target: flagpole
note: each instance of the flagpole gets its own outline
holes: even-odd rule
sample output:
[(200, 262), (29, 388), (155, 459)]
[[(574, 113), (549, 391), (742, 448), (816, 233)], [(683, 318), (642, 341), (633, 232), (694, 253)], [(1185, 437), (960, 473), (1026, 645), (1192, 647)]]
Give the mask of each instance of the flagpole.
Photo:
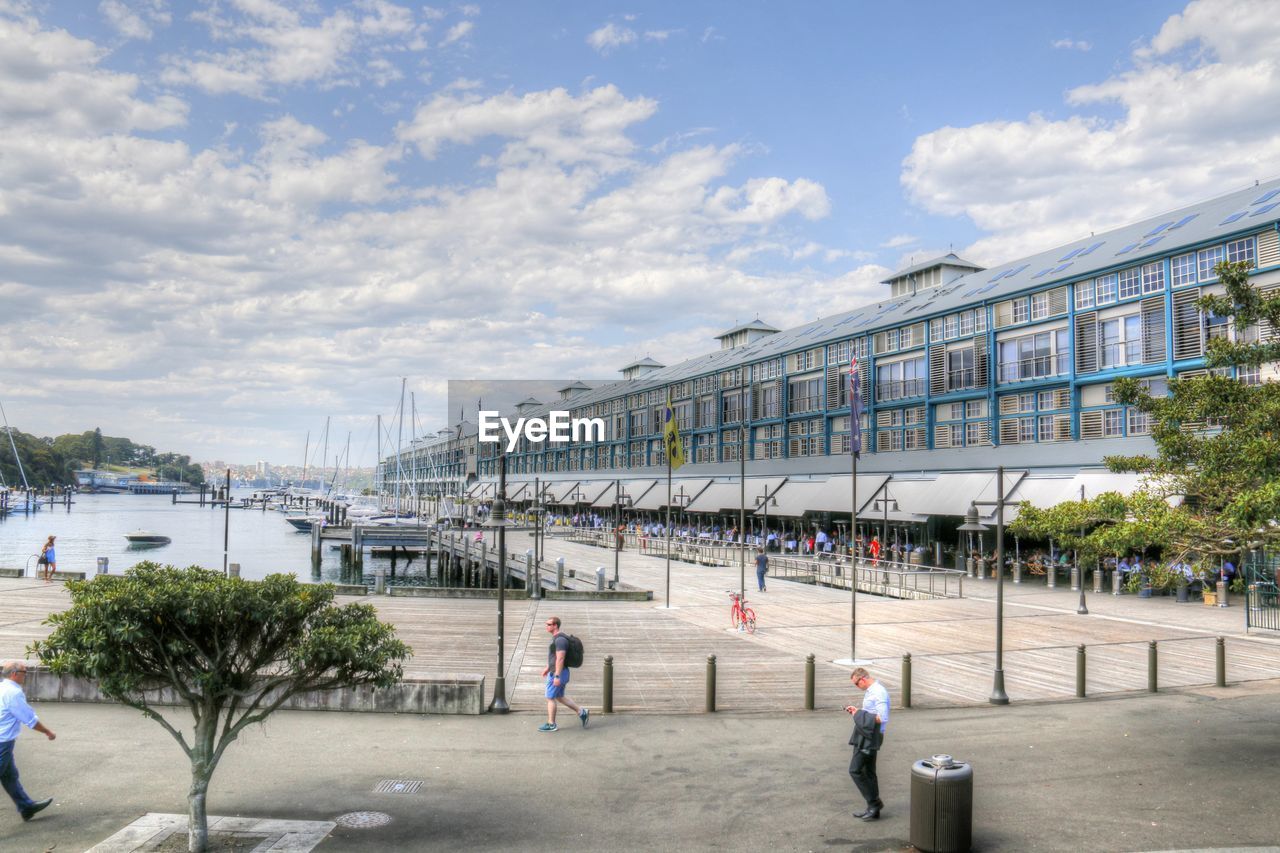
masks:
[(667, 490), (665, 535), (666, 539), (666, 600), (665, 607), (670, 610), (670, 575), (671, 553), (671, 513), (672, 491), (672, 469), (669, 451), (667, 457)]

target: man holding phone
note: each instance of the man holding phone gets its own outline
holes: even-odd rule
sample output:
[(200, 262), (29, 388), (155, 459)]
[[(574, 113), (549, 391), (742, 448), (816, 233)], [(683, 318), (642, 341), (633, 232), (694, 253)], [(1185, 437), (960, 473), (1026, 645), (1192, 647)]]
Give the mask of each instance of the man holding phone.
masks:
[(851, 778), (866, 802), (865, 810), (854, 812), (853, 816), (864, 821), (878, 820), (884, 805), (879, 796), (878, 780), (876, 773), (876, 756), (882, 744), (890, 714), (890, 701), (887, 689), (871, 677), (866, 669), (858, 667), (851, 674), (851, 681), (856, 688), (864, 691), (861, 709), (849, 704), (843, 709), (854, 717), (854, 729), (849, 741), (854, 748), (849, 770)]

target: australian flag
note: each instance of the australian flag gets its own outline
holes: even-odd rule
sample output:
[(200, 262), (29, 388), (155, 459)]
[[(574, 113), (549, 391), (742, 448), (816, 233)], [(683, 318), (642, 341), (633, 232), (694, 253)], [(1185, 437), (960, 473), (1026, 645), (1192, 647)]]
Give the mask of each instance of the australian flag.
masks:
[(851, 419), (850, 426), (851, 430), (850, 443), (851, 451), (855, 458), (860, 458), (861, 446), (861, 422), (862, 407), (860, 389), (859, 367), (856, 352), (851, 355), (849, 378), (849, 394), (851, 413)]

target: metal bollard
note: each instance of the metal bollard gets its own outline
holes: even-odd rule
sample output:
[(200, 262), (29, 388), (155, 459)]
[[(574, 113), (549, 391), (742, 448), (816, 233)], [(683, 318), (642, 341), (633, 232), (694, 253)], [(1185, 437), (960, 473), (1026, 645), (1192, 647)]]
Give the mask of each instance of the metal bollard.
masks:
[(716, 656), (713, 654), (707, 656), (705, 709), (707, 713), (711, 713), (716, 711)]
[(532, 549), (528, 549), (525, 553), (525, 563), (526, 585), (528, 590), (529, 598), (534, 599), (540, 599), (540, 579), (537, 575), (534, 565), (534, 555)]
[(901, 694), (903, 708), (910, 708), (912, 700), (911, 691), (912, 662), (910, 653), (904, 653), (902, 661)]
[(1158, 691), (1157, 666), (1157, 645), (1156, 641), (1150, 641), (1148, 652), (1148, 691), (1154, 693)]
[(1077, 565), (1073, 565), (1070, 570), (1070, 575), (1071, 591), (1079, 591), (1081, 585), (1083, 581), (1082, 579), (1080, 567)]
[(606, 714), (613, 714), (613, 678), (614, 674), (613, 657), (610, 655), (604, 658), (603, 683), (602, 712)]
[(1099, 594), (1103, 592), (1103, 588), (1105, 576), (1105, 570), (1099, 565), (1095, 565), (1093, 572), (1093, 592)]
[(1046, 582), (1047, 588), (1051, 589), (1056, 588), (1057, 582), (1057, 565), (1052, 563), (1047, 567), (1046, 574)]
[(1221, 687), (1226, 687), (1225, 647), (1225, 638), (1220, 636), (1216, 641), (1216, 686)]
[(805, 710), (811, 711), (815, 709), (815, 657), (813, 653), (806, 656), (805, 675)]
[(565, 571), (564, 558), (559, 556), (556, 560), (557, 589), (564, 590), (564, 575)]
[(97, 557), (97, 574), (107, 574), (109, 570), (108, 568), (109, 564), (109, 558), (105, 557)]
[(603, 566), (598, 566), (595, 573), (596, 577), (596, 592), (602, 592), (605, 590), (605, 579), (606, 571)]
[(1085, 645), (1081, 644), (1077, 646), (1076, 667), (1076, 698), (1084, 698), (1086, 695), (1086, 649)]
[(379, 566), (375, 572), (375, 594), (381, 595), (385, 593), (386, 589), (385, 576), (385, 567)]
[[(240, 577), (241, 567), (239, 563), (230, 563), (228, 567), (228, 572), (230, 577), (236, 578)], [(105, 568), (103, 568), (104, 572)]]
[(971, 578), (974, 577), (975, 567), (974, 561), (972, 557), (965, 558), (966, 575)]

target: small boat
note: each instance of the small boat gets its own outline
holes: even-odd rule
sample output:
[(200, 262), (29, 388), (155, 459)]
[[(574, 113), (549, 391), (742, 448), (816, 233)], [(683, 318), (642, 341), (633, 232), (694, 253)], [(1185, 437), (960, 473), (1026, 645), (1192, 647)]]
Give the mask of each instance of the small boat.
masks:
[(295, 515), (295, 516), (286, 516), (285, 521), (295, 528), (298, 532), (310, 532), (314, 524), (323, 525), (325, 519), (321, 516)]
[(165, 536), (141, 530), (138, 530), (124, 535), (132, 547), (145, 548), (160, 547), (171, 543), (170, 537)]

